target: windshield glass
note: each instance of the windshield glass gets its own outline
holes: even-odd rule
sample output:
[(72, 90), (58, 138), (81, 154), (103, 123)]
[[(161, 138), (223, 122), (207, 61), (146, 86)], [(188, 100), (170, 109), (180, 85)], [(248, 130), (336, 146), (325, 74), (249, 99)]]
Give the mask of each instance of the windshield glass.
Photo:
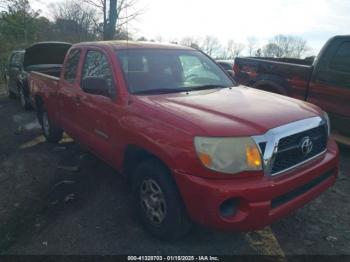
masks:
[(207, 57), (198, 51), (186, 50), (157, 50), (126, 50), (118, 51), (117, 56), (120, 62), (126, 80), (128, 85), (129, 92), (136, 94), (153, 94), (177, 92), (206, 89), (230, 87), (236, 84), (226, 75), (222, 69)]

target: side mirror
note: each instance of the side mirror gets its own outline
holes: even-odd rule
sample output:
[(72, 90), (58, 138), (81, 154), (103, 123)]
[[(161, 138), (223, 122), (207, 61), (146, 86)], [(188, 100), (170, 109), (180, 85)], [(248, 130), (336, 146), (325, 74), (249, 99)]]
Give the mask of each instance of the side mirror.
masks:
[(113, 96), (110, 91), (109, 85), (108, 84), (108, 80), (104, 79), (105, 78), (93, 77), (88, 77), (82, 80), (82, 90), (87, 93), (91, 94), (104, 96), (109, 97), (113, 97)]

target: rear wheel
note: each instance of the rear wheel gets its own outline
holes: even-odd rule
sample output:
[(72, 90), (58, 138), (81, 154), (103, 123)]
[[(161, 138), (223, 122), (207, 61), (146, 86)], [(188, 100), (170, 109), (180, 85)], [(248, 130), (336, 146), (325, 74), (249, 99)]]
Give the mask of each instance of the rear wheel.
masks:
[(30, 106), (29, 100), (26, 96), (22, 87), (19, 87), (19, 95), (21, 107), (25, 110), (27, 110), (31, 109), (31, 104)]
[(176, 185), (168, 169), (162, 165), (158, 160), (149, 160), (148, 161), (141, 163), (136, 169), (133, 175), (133, 188), (137, 210), (142, 222), (149, 232), (160, 239), (167, 240), (172, 240), (177, 239), (185, 235), (190, 229), (192, 224), (188, 216), (183, 202)]
[(41, 125), (43, 134), (45, 137), (47, 142), (53, 143), (57, 143), (62, 139), (63, 135), (63, 130), (54, 126), (50, 120), (46, 109), (43, 107), (41, 107), (38, 115), (39, 117), (39, 121)]

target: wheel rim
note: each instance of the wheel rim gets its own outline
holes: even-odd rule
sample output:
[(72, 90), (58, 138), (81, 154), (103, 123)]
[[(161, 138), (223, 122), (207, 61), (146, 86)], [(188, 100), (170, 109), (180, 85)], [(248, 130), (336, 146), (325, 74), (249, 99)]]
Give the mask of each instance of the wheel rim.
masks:
[(166, 217), (167, 210), (166, 203), (163, 192), (158, 184), (155, 180), (151, 179), (147, 179), (142, 182), (140, 189), (141, 206), (147, 217), (152, 223), (158, 225), (162, 223)]
[(49, 123), (48, 116), (47, 112), (43, 112), (42, 122), (43, 129), (45, 136), (48, 136), (49, 134), (50, 125)]
[(20, 98), (20, 100), (22, 107), (25, 107), (26, 103), (24, 94), (22, 89), (21, 88), (19, 92)]

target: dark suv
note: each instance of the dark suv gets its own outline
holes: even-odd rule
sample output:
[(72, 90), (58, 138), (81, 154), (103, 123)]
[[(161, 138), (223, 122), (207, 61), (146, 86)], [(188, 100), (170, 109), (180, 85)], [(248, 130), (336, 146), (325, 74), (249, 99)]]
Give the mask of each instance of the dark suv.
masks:
[(5, 78), (6, 90), (7, 94), (10, 98), (14, 98), (20, 96), (20, 89), (19, 87), (23, 84), (21, 80), (21, 76), (23, 75), (23, 63), (25, 50), (14, 50), (9, 57), (9, 60), (7, 68), (6, 67)]

